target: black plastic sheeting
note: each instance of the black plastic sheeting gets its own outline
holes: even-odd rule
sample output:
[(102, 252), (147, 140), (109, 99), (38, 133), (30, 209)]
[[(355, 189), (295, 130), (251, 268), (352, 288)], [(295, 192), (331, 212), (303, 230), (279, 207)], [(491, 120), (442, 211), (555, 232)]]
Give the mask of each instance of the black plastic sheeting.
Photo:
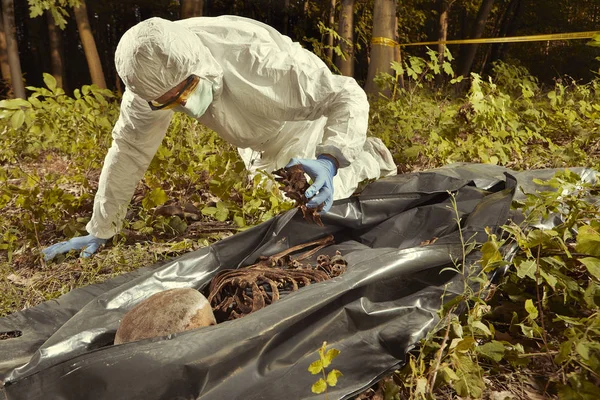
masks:
[[(294, 209), (258, 226), (168, 262), (147, 267), (100, 284), (74, 290), (60, 298), (0, 319), (0, 332), (21, 331), (23, 336), (0, 341), (0, 380), (4, 381), (3, 393), (7, 399), (299, 399), (324, 397), (311, 393), (311, 386), (318, 378), (307, 371), (323, 341), (342, 352), (330, 365), (343, 373), (336, 386), (328, 389), (329, 399), (344, 399), (358, 393), (403, 363), (407, 351), (437, 325), (441, 304), (464, 291), (464, 276), (448, 270), (440, 272), (464, 253), (449, 192), (455, 196), (463, 238), (485, 242), (485, 227), (496, 230), (511, 218), (510, 202), (523, 191), (534, 192), (533, 178), (550, 179), (555, 170), (516, 172), (499, 167), (477, 164), (456, 164), (444, 168), (386, 178), (367, 185), (361, 195), (335, 202), (331, 211), (323, 217), (324, 227), (307, 224)], [(324, 250), (330, 254), (339, 249), (349, 266), (342, 276), (303, 288), (265, 308), (240, 319), (197, 330), (115, 346), (111, 345), (120, 319), (133, 305), (159, 291), (183, 287), (204, 288), (218, 271), (252, 264), (259, 256), (268, 255), (333, 233), (336, 243)], [(478, 250), (467, 255), (467, 267), (477, 269)], [(588, 181), (596, 181), (594, 171), (574, 168)], [(421, 244), (438, 237), (432, 245)]]

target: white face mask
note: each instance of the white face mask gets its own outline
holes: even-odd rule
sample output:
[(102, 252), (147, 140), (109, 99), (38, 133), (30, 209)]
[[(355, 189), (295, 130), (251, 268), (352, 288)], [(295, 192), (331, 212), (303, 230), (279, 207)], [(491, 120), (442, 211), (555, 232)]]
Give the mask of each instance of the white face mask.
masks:
[(193, 93), (189, 95), (185, 105), (179, 104), (173, 108), (173, 111), (182, 112), (196, 119), (201, 117), (205, 113), (213, 98), (212, 84), (209, 82), (201, 79)]

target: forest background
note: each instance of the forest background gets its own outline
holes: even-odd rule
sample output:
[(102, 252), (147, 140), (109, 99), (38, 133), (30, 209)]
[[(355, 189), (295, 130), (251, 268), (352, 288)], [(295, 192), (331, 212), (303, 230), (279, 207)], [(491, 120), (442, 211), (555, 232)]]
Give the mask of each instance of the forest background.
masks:
[[(0, 43), (1, 93), (5, 100), (0, 101), (0, 209), (0, 316), (30, 307), (80, 287), (205, 246), (268, 219), (290, 207), (276, 189), (246, 175), (236, 150), (193, 120), (176, 114), (167, 136), (134, 195), (123, 230), (105, 249), (87, 260), (71, 253), (47, 264), (39, 255), (43, 247), (85, 232), (102, 163), (107, 150), (123, 87), (114, 70), (114, 52), (120, 36), (137, 22), (156, 15), (172, 20), (197, 16), (240, 15), (266, 22), (318, 54), (334, 72), (354, 76), (370, 95), (370, 134), (381, 138), (392, 151), (400, 174), (459, 162), (483, 162), (515, 169), (582, 166), (596, 168), (600, 165), (599, 35), (589, 39), (474, 45), (394, 46), (424, 41), (595, 31), (600, 17), (600, 0), (434, 0), (180, 0), (163, 1), (1, 0)], [(359, 398), (534, 398), (600, 399), (600, 231), (597, 183), (568, 171), (557, 174), (540, 192), (513, 206), (528, 216), (525, 225), (510, 223), (500, 232), (491, 232), (488, 243), (465, 243), (465, 251), (481, 250), (483, 274), (464, 277), (466, 282), (479, 282), (480, 291), (465, 285), (465, 293), (440, 310), (440, 323), (407, 358), (407, 365), (365, 391)], [(551, 229), (532, 228), (531, 222), (557, 214), (562, 222)], [(491, 293), (487, 273), (506, 266), (508, 270), (501, 282), (495, 282)], [(517, 244), (519, 255), (509, 261), (502, 258), (502, 247)], [(464, 274), (465, 267), (457, 260), (455, 273)], [(456, 314), (458, 301), (466, 305), (466, 312)], [(10, 333), (0, 333), (0, 340), (10, 340)]]
[[(350, 60), (353, 68), (344, 74), (352, 75), (361, 83), (365, 83), (372, 55), (370, 41), (375, 27), (375, 36), (387, 36), (403, 44), (424, 41), (590, 31), (596, 30), (600, 5), (597, 0), (550, 0), (542, 3), (524, 0), (427, 0), (391, 1), (357, 0), (198, 0), (100, 1), (86, 2), (79, 0), (22, 0), (4, 2), (4, 9), (14, 3), (14, 23), (21, 71), (28, 85), (42, 86), (42, 72), (51, 72), (68, 91), (93, 82), (113, 90), (123, 90), (114, 67), (114, 54), (119, 38), (129, 27), (153, 15), (173, 20), (193, 16), (241, 15), (265, 22), (309, 48), (317, 47), (319, 55), (330, 59), (343, 68), (339, 50), (354, 55)], [(466, 76), (469, 71), (490, 73), (494, 61), (517, 62), (544, 82), (566, 75), (585, 81), (592, 79), (594, 69), (592, 61), (599, 52), (580, 41), (521, 43), (478, 46), (451, 46), (450, 50), (457, 60), (455, 69)], [(6, 43), (1, 36), (4, 29), (0, 32), (0, 60), (4, 82), (10, 81)], [(404, 48), (412, 55), (425, 55), (426, 47)], [(468, 62), (472, 49), (477, 50), (474, 62)], [(104, 78), (89, 77), (101, 71)], [(10, 20), (13, 14), (9, 11), (4, 17)], [(346, 40), (337, 40), (336, 32)], [(327, 29), (333, 29), (336, 33), (329, 35)], [(440, 53), (436, 46), (430, 46)]]

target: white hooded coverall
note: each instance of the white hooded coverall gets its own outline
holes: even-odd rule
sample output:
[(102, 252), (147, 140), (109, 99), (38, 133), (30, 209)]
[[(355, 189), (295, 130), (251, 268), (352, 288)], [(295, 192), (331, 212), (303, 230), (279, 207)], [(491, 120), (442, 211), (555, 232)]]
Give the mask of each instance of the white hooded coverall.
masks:
[(379, 139), (366, 138), (369, 105), (365, 93), (353, 78), (334, 75), (318, 57), (269, 26), (244, 17), (222, 16), (218, 17), (201, 17), (172, 22), (159, 18), (148, 19), (129, 29), (120, 40), (115, 56), (116, 69), (126, 86), (121, 105), (119, 118), (113, 129), (113, 143), (106, 156), (95, 199), (92, 218), (86, 228), (89, 233), (100, 238), (110, 238), (118, 232), (137, 183), (143, 176), (165, 135), (172, 115), (172, 110), (151, 110), (147, 102), (158, 98), (193, 74), (212, 83), (213, 101), (199, 121), (238, 148), (248, 170), (254, 172), (260, 169), (269, 172), (285, 166), (293, 157), (314, 159), (316, 155), (326, 153), (335, 156), (341, 166), (334, 180), (334, 199), (350, 197), (360, 181), (395, 174), (396, 169), (390, 152)]

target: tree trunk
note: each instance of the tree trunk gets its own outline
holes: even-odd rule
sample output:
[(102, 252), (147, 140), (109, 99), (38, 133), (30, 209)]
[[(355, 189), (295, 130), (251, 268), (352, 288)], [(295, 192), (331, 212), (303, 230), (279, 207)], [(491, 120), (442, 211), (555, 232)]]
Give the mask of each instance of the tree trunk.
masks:
[[(331, 0), (330, 2), (329, 23), (328, 28), (333, 29), (334, 29), (335, 21), (335, 16), (336, 0)], [(333, 60), (333, 52), (334, 38), (333, 34), (330, 33), (328, 36), (328, 40), (327, 44), (326, 55), (327, 56), (329, 60)]]
[(342, 51), (346, 58), (338, 57), (337, 60), (336, 65), (342, 75), (349, 76), (353, 76), (354, 58), (353, 29), (354, 28), (353, 21), (353, 13), (355, 0), (342, 0), (339, 21), (338, 33), (342, 39), (340, 46)]
[[(447, 41), (448, 21), (449, 10), (454, 0), (449, 1), (447, 0), (438, 0), (439, 20), (439, 26), (438, 41)], [(438, 52), (440, 66), (444, 61), (444, 56), (446, 45), (442, 43), (440, 43), (437, 50)], [(441, 72), (440, 74), (436, 75), (436, 84), (438, 87), (442, 85), (444, 76)]]
[[(472, 39), (477, 39), (481, 38), (484, 32), (487, 20), (495, 0), (483, 0), (474, 23), (472, 33), (470, 37)], [(471, 44), (466, 47), (465, 52), (461, 56), (461, 60), (459, 70), (459, 74), (463, 76), (468, 76), (471, 70), (478, 46), (477, 44)]]
[[(518, 18), (520, 13), (522, 2), (521, 0), (511, 0), (507, 10), (501, 22), (498, 37), (503, 37), (512, 36), (515, 30), (515, 22)], [(501, 43), (497, 43), (492, 45), (488, 66), (488, 72), (494, 62), (500, 59), (503, 51), (506, 45)]]
[(310, 21), (310, 15), (309, 0), (304, 0), (303, 9), (303, 19), (302, 28), (303, 26), (303, 31), (301, 36), (300, 37), (303, 35), (307, 35), (308, 29), (309, 31)]
[(62, 54), (62, 44), (59, 30), (55, 23), (55, 21), (50, 11), (47, 11), (46, 13), (49, 37), (50, 56), (51, 64), (51, 72), (56, 80), (57, 87), (63, 88), (63, 78), (64, 70)]
[[(395, 46), (394, 57), (394, 61), (401, 65), (402, 65), (402, 61), (401, 46)], [(395, 16), (394, 33), (394, 40), (399, 43), (399, 34), (398, 36), (399, 28), (399, 19), (398, 15)], [(397, 75), (397, 82), (396, 87), (394, 91), (394, 95), (395, 95), (397, 87), (401, 88), (405, 87), (403, 74), (399, 74), (401, 75)]]
[[(448, 17), (450, 5), (446, 0), (439, 0), (439, 28), (438, 41), (447, 41), (448, 21)], [(443, 56), (445, 51), (446, 45), (442, 43), (440, 43), (437, 50), (439, 55), (439, 62), (442, 63), (443, 61)]]
[(85, 0), (80, 0), (80, 6), (74, 8), (74, 12), (80, 36), (80, 38), (84, 51), (88, 65), (92, 82), (94, 84), (101, 88), (107, 88), (101, 62), (96, 45), (89, 22)]
[(284, 35), (288, 35), (289, 15), (290, 4), (290, 0), (285, 0), (284, 3), (283, 25), (283, 33)]
[(8, 59), (7, 47), (6, 36), (4, 27), (3, 16), (0, 9), (0, 69), (3, 80), (8, 87), (11, 79), (10, 73), (11, 73), (9, 64)]
[(203, 15), (203, 11), (204, 1), (202, 0), (181, 0), (181, 7), (180, 11), (181, 19), (189, 18), (194, 17), (198, 17)]
[[(374, 81), (375, 76), (379, 73), (386, 72), (392, 74), (391, 63), (394, 59), (395, 53), (395, 47), (392, 42), (396, 36), (394, 31), (396, 10), (396, 0), (374, 0), (372, 40), (375, 42), (371, 44), (371, 57), (369, 65), (365, 90), (370, 94), (374, 94), (382, 92)], [(384, 94), (389, 96), (389, 91), (385, 91)]]
[(19, 55), (15, 21), (14, 16), (14, 5), (13, 0), (2, 0), (3, 18), (3, 23), (5, 32), (8, 63), (10, 67), (10, 80), (14, 96), (18, 98), (26, 98)]

